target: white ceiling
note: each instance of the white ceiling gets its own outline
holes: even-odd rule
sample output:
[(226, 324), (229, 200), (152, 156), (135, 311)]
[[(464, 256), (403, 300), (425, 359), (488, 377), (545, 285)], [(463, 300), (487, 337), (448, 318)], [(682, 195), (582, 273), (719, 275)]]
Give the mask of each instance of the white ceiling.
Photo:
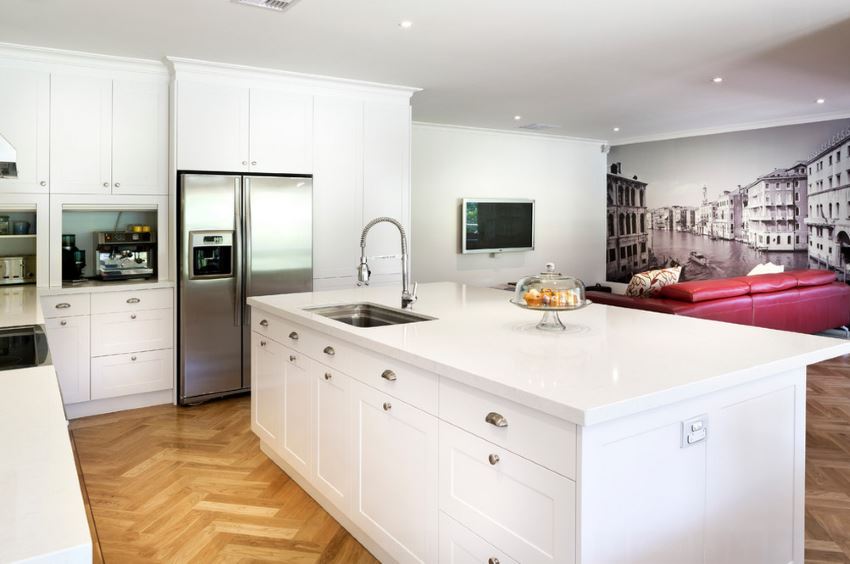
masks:
[[(225, 0), (0, 0), (0, 41), (146, 58), (178, 56), (421, 87), (425, 90), (414, 97), (414, 120), (503, 129), (515, 128), (514, 114), (521, 114), (524, 122), (544, 122), (563, 126), (554, 133), (620, 142), (708, 129), (732, 129), (743, 124), (769, 124), (850, 115), (850, 2), (846, 0), (654, 0), (643, 2), (629, 0), (301, 0), (284, 13), (237, 5)], [(404, 18), (414, 22), (407, 31), (397, 25)], [(717, 74), (725, 78), (719, 86), (710, 81)], [(826, 104), (816, 105), (815, 98), (826, 98)]]

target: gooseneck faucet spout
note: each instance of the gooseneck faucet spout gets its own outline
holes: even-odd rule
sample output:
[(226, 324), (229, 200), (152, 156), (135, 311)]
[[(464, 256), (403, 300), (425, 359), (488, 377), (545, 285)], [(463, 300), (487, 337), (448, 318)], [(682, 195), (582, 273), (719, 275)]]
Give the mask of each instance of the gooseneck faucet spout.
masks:
[(417, 285), (415, 284), (412, 292), (410, 291), (409, 284), (410, 273), (409, 270), (409, 259), (408, 246), (405, 229), (399, 221), (393, 218), (387, 217), (379, 217), (370, 221), (364, 228), (361, 235), (360, 242), (361, 253), (360, 262), (357, 268), (358, 286), (364, 285), (368, 285), (371, 274), (368, 264), (366, 253), (366, 240), (368, 233), (372, 227), (379, 223), (386, 222), (395, 225), (399, 231), (401, 240), (402, 282), (403, 287), (401, 301), (403, 309), (411, 309), (413, 304), (417, 298)]

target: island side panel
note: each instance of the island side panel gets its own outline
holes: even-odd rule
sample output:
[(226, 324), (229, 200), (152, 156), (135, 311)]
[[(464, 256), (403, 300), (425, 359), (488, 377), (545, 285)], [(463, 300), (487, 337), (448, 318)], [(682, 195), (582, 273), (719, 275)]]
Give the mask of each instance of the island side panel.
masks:
[[(806, 368), (799, 368), (670, 406), (581, 429), (578, 484), (579, 544), (579, 564), (656, 564), (660, 562), (744, 564), (765, 563), (803, 563), (804, 541), (805, 419)], [(699, 424), (705, 429), (705, 438), (700, 440)]]

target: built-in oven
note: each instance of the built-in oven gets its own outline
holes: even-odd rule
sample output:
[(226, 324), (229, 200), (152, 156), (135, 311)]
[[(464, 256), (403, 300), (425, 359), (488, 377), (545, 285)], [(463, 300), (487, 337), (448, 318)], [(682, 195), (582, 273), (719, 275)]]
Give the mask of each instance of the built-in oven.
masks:
[(46, 335), (41, 325), (29, 325), (0, 329), (0, 370), (8, 370), (46, 365), (52, 364), (49, 352)]

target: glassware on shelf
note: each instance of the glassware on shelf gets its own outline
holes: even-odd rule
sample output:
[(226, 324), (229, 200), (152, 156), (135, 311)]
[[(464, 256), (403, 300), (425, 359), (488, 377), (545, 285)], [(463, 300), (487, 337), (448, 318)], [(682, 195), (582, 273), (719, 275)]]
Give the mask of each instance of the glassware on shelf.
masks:
[(525, 277), (517, 283), (515, 295), (511, 302), (515, 305), (524, 309), (537, 310), (544, 312), (542, 320), (536, 325), (538, 329), (550, 331), (564, 331), (566, 327), (559, 318), (558, 312), (576, 310), (585, 307), (590, 304), (585, 295), (585, 286), (581, 280), (571, 276), (566, 276), (556, 272), (554, 263), (546, 263), (546, 272)]

